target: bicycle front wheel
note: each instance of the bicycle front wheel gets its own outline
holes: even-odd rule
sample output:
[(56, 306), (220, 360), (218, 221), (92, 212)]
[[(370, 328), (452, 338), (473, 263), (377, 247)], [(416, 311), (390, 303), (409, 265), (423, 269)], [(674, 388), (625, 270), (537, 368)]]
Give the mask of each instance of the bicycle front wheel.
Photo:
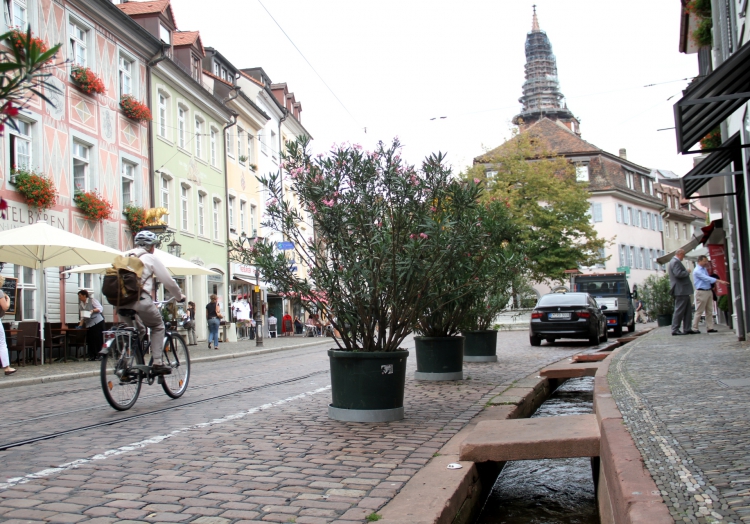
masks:
[(163, 375), (162, 387), (167, 395), (175, 399), (181, 397), (187, 389), (190, 376), (190, 359), (188, 350), (182, 337), (178, 335), (165, 336), (164, 355), (163, 353), (164, 365), (171, 366), (172, 372), (168, 375)]
[(141, 363), (135, 348), (130, 345), (129, 337), (119, 334), (112, 343), (108, 353), (102, 357), (101, 366), (101, 385), (107, 402), (115, 409), (121, 411), (127, 410), (134, 405), (140, 393), (142, 376), (136, 371), (130, 372), (132, 366)]

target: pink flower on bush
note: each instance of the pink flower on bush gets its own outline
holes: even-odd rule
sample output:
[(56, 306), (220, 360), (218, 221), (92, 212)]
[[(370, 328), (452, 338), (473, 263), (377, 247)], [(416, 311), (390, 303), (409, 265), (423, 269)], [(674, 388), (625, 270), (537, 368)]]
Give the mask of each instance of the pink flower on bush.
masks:
[(276, 205), (278, 202), (279, 201), (275, 198), (268, 202), (268, 205), (271, 206)]
[(416, 239), (417, 237), (418, 236), (414, 234), (410, 234), (410, 239)]
[(478, 178), (474, 178), (474, 183), (476, 184), (478, 184), (482, 181)]
[(433, 213), (437, 212), (437, 208), (435, 206), (431, 206), (430, 209)]
[(416, 176), (412, 174), (410, 178), (411, 184), (413, 185), (417, 185), (418, 181), (418, 180)]
[(420, 233), (419, 236), (423, 239), (427, 239), (428, 237), (428, 235), (424, 233)]
[(325, 205), (329, 207), (333, 207), (334, 203), (334, 200), (332, 199), (323, 199), (322, 202)]

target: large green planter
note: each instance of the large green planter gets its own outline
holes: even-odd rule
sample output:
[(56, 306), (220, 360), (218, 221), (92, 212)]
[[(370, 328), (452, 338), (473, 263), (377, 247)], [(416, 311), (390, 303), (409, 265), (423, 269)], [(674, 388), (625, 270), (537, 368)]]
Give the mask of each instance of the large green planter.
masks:
[(460, 336), (453, 337), (415, 337), (415, 341), (417, 361), (417, 370), (415, 374), (415, 379), (420, 380), (434, 381), (463, 380), (462, 366), (463, 362), (464, 337)]
[(332, 402), (329, 406), (329, 418), (340, 421), (357, 422), (386, 422), (404, 419), (403, 402), (407, 359), (409, 352), (405, 350), (392, 352), (357, 352), (329, 350), (332, 391)]
[(465, 338), (464, 345), (464, 351), (463, 362), (496, 362), (497, 358), (496, 351), (498, 330), (485, 330), (483, 331), (470, 331), (462, 333)]
[(673, 318), (673, 314), (662, 314), (657, 316), (657, 323), (659, 327), (671, 326)]

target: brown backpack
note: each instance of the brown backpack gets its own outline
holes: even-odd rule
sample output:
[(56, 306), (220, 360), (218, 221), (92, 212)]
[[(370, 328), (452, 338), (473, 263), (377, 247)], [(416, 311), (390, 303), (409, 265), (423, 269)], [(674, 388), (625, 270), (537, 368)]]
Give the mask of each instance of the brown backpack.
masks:
[(117, 256), (111, 267), (106, 270), (102, 285), (102, 293), (109, 303), (116, 307), (131, 307), (140, 297), (143, 287), (141, 280), (143, 269), (143, 262), (135, 255), (128, 256)]

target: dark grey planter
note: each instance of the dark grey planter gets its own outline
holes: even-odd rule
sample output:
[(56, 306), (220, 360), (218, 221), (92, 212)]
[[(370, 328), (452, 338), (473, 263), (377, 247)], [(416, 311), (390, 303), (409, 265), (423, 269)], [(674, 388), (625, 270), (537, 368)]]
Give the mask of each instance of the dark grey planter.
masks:
[(462, 332), (465, 338), (464, 345), (464, 362), (497, 362), (497, 357), (496, 353), (498, 330), (485, 330), (483, 331), (474, 331)]
[(356, 352), (329, 350), (332, 391), (332, 402), (329, 406), (329, 418), (340, 421), (355, 422), (386, 422), (404, 419), (403, 402), (407, 360), (409, 352), (405, 350), (392, 352)]
[(415, 337), (415, 342), (417, 361), (417, 370), (415, 374), (415, 379), (429, 381), (463, 380), (463, 374), (462, 366), (463, 362), (464, 337), (460, 336), (453, 337)]

